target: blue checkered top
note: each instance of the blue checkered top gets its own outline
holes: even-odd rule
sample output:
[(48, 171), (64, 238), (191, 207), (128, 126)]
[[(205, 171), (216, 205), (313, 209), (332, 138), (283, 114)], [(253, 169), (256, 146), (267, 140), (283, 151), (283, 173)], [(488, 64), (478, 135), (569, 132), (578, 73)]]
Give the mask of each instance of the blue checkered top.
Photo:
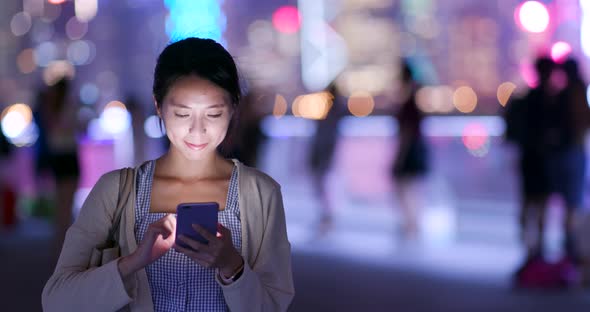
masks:
[[(216, 269), (202, 267), (183, 254), (171, 249), (162, 257), (146, 268), (155, 311), (229, 311), (224, 298), (222, 290), (215, 280)], [(137, 177), (137, 195), (135, 211), (135, 235), (137, 242), (141, 242), (149, 225), (165, 216), (165, 213), (150, 213), (151, 192), (155, 165), (155, 160), (147, 162), (140, 166)], [(241, 253), (241, 226), (238, 199), (238, 175), (236, 167), (234, 166), (230, 182), (225, 209), (218, 214), (219, 223), (231, 230), (233, 243), (236, 249)]]

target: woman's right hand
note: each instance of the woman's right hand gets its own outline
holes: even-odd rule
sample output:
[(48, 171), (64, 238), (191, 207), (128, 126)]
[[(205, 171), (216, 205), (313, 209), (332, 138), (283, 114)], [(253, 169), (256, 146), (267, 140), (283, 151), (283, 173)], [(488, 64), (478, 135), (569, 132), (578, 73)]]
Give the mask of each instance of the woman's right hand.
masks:
[(131, 254), (120, 259), (119, 264), (119, 269), (123, 277), (126, 277), (142, 269), (148, 265), (154, 262), (165, 254), (175, 244), (176, 220), (175, 216), (171, 214), (167, 214), (166, 216), (155, 222), (150, 224), (144, 236), (137, 249)]

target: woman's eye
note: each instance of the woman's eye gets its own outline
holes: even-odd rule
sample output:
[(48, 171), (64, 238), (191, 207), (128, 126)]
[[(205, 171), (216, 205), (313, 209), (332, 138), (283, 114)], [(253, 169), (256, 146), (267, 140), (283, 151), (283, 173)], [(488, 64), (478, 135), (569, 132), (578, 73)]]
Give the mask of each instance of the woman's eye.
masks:
[(176, 114), (174, 115), (180, 118), (185, 118), (189, 116), (188, 114)]
[(213, 114), (207, 115), (212, 118), (217, 118), (221, 117), (222, 114), (220, 113), (218, 114)]

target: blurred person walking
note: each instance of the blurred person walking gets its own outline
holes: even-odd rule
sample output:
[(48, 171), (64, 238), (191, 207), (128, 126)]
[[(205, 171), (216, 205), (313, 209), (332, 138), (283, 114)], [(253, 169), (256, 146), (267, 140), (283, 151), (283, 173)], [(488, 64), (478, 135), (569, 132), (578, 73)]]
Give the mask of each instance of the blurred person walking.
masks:
[(402, 232), (405, 238), (413, 239), (419, 234), (419, 211), (422, 205), (420, 201), (422, 197), (419, 193), (422, 187), (423, 177), (428, 173), (428, 147), (420, 127), (424, 115), (418, 108), (416, 102), (416, 93), (420, 86), (413, 77), (410, 65), (406, 60), (402, 64), (401, 77), (405, 98), (395, 116), (397, 120), (399, 127), (397, 139), (398, 143), (397, 153), (393, 163), (392, 172), (395, 188), (402, 214)]
[(48, 194), (47, 174), (54, 185), (55, 197), (55, 249), (57, 255), (63, 242), (67, 229), (71, 225), (73, 216), (72, 211), (73, 207), (74, 195), (78, 187), (80, 172), (78, 156), (78, 145), (77, 140), (78, 130), (77, 112), (76, 107), (70, 97), (70, 81), (64, 77), (38, 94), (35, 116), (35, 120), (39, 128), (39, 136), (36, 148), (36, 161), (37, 181), (40, 188), (37, 193)]
[(333, 222), (333, 206), (327, 188), (327, 182), (326, 177), (332, 166), (338, 140), (338, 125), (340, 120), (346, 113), (346, 107), (344, 103), (343, 98), (334, 81), (323, 92), (327, 92), (332, 102), (324, 119), (318, 120), (316, 131), (311, 140), (311, 146), (308, 160), (312, 178), (312, 184), (315, 192), (320, 204), (320, 217), (317, 228), (320, 235), (327, 233), (331, 229)]

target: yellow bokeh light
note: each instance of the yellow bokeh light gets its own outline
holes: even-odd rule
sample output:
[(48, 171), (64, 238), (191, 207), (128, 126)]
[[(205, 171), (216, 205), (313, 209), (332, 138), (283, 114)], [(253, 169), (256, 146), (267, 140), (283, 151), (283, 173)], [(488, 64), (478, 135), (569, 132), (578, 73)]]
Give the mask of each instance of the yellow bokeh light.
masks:
[(497, 90), (497, 98), (499, 102), (502, 106), (506, 106), (507, 103), (510, 98), (510, 97), (516, 88), (516, 84), (515, 84), (511, 82), (505, 82), (501, 84), (500, 84)]
[(63, 78), (73, 79), (75, 75), (75, 69), (73, 65), (67, 61), (59, 60), (61, 61), (54, 61), (49, 64), (45, 69), (43, 73), (43, 79), (47, 86), (51, 86), (55, 84)]
[(462, 86), (457, 89), (454, 93), (453, 98), (453, 102), (457, 110), (463, 113), (470, 113), (474, 111), (477, 105), (477, 96), (475, 92), (471, 87), (467, 86)]
[(364, 117), (370, 115), (373, 111), (375, 104), (373, 97), (369, 92), (363, 91), (357, 91), (350, 96), (348, 100), (348, 108), (352, 115), (359, 117)]
[(435, 112), (434, 106), (433, 103), (433, 97), (434, 87), (427, 86), (420, 88), (416, 93), (416, 104), (418, 108), (422, 111), (426, 113), (430, 113)]
[(5, 108), (3, 111), (0, 119), (4, 118), (8, 113), (15, 112), (21, 115), (27, 124), (31, 122), (33, 116), (31, 108), (27, 105), (22, 103), (18, 103)]
[(110, 102), (106, 105), (105, 104), (104, 110), (110, 109), (113, 108), (120, 108), (124, 110), (128, 110), (127, 109), (124, 103), (115, 100)]
[(333, 96), (328, 92), (319, 92), (305, 95), (300, 98), (298, 102), (296, 98), (296, 100), (297, 108), (299, 113), (301, 117), (309, 119), (320, 120), (326, 118), (327, 114), (331, 108), (333, 100)]
[(34, 50), (29, 48), (22, 51), (21, 51), (17, 57), (17, 64), (19, 69), (21, 73), (26, 74), (30, 73), (34, 71), (36, 67), (36, 65), (34, 57)]
[(292, 112), (293, 116), (297, 117), (301, 117), (300, 108), (299, 110), (300, 104), (301, 102), (304, 96), (305, 95), (300, 95), (295, 98), (292, 105)]
[(277, 94), (275, 98), (275, 101), (273, 109), (273, 116), (278, 119), (282, 117), (286, 114), (287, 110), (287, 102), (285, 98), (281, 95)]

